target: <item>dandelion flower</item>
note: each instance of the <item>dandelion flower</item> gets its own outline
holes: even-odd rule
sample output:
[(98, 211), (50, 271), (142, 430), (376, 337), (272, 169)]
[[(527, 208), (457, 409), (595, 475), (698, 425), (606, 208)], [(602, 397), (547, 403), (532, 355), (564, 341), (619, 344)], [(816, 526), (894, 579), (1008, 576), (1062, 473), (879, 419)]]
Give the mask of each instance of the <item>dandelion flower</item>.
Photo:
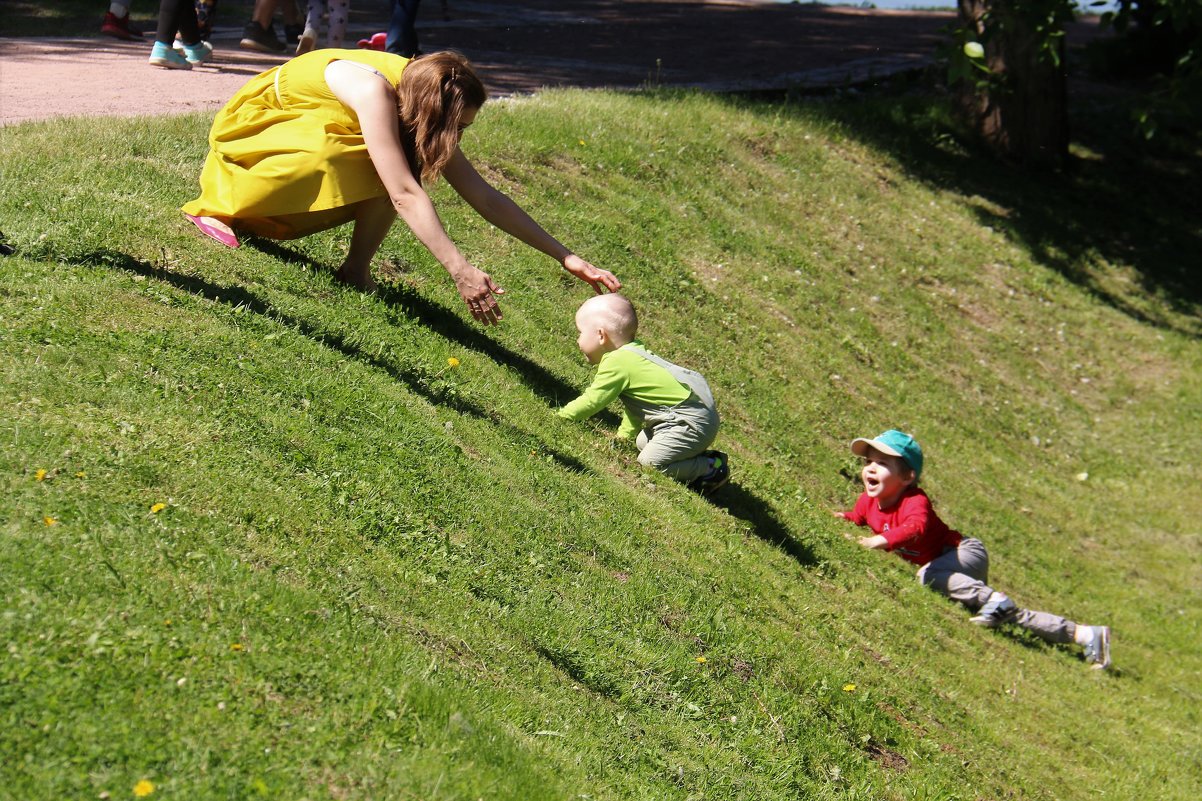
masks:
[(963, 47), (963, 51), (968, 58), (979, 59), (984, 56), (984, 49), (982, 45), (975, 41), (965, 42)]
[(154, 792), (155, 788), (154, 784), (150, 781), (146, 779), (142, 779), (134, 786), (133, 791), (134, 795), (139, 798), (143, 798), (149, 796)]
[(586, 143), (584, 139), (580, 139), (579, 141), (579, 145), (585, 145)]
[(49, 516), (44, 516), (44, 522), (46, 526), (53, 526), (58, 524), (59, 520), (56, 518)]
[(448, 357), (447, 362), (448, 366), (452, 368), (458, 367), (460, 365), (460, 361), (454, 357)]
[(856, 691), (856, 684), (850, 683), (843, 686), (843, 691), (849, 693)]
[(150, 508), (150, 512), (153, 514), (156, 514), (167, 508), (167, 504), (162, 502), (153, 504)]
[(34, 477), (36, 481), (43, 481), (46, 477), (49, 472), (45, 469), (39, 469), (35, 471)]
[(707, 662), (707, 660), (705, 656), (698, 656), (695, 661), (701, 664), (703, 664)]
[(74, 474), (76, 478), (85, 478), (88, 474), (84, 471), (79, 471)]
[(229, 648), (233, 651), (242, 651), (244, 647), (241, 643), (232, 643)]

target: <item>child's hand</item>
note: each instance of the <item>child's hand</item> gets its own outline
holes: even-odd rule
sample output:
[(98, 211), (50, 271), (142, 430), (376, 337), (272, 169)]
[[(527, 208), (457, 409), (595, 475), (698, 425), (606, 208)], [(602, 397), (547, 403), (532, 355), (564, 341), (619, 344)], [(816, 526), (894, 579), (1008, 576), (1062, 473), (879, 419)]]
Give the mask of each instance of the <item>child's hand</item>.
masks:
[(834, 517), (845, 520), (849, 520), (851, 519), (848, 513), (840, 510), (836, 510), (832, 512)]
[(858, 543), (862, 546), (869, 549), (877, 549), (885, 547), (887, 545), (887, 541), (882, 535), (875, 535), (870, 537), (862, 537), (858, 539)]

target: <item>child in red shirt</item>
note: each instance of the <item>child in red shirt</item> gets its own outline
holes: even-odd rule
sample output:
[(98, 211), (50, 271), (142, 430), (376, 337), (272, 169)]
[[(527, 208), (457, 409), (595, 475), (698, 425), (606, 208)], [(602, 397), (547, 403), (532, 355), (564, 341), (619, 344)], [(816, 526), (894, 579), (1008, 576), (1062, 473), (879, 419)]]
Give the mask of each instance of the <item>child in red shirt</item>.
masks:
[(990, 628), (1013, 622), (1050, 642), (1063, 643), (1074, 642), (1084, 647), (1085, 660), (1098, 670), (1110, 666), (1110, 629), (1104, 626), (1084, 626), (1050, 613), (1021, 609), (1011, 599), (988, 585), (988, 555), (981, 540), (966, 538), (946, 525), (935, 513), (927, 495), (916, 486), (924, 464), (920, 446), (910, 435), (891, 429), (872, 439), (855, 439), (850, 450), (865, 460), (861, 475), (865, 489), (852, 510), (835, 514), (858, 525), (869, 527), (875, 534), (857, 540), (865, 548), (891, 550), (920, 567), (917, 576), (921, 583), (950, 597), (977, 613), (971, 621)]

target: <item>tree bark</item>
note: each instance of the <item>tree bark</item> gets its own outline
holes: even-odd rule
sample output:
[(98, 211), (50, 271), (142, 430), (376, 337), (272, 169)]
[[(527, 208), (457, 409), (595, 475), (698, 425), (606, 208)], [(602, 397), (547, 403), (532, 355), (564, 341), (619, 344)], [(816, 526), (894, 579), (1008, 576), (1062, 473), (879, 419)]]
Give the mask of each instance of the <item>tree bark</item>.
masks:
[(961, 25), (975, 34), (984, 46), (986, 64), (998, 80), (982, 90), (964, 81), (957, 89), (961, 106), (975, 130), (990, 149), (1003, 158), (1034, 166), (1061, 166), (1067, 161), (1069, 137), (1063, 35), (1053, 41), (1057, 59), (1047, 52), (1041, 52), (1041, 35), (1030, 20), (1015, 12), (1013, 0), (957, 0)]

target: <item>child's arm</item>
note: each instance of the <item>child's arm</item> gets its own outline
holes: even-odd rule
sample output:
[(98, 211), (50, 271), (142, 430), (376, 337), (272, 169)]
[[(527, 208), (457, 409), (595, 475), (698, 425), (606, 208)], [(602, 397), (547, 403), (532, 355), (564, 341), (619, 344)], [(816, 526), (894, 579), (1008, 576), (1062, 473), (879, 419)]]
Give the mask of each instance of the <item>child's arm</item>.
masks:
[[(866, 494), (861, 494), (852, 510), (836, 510), (832, 512), (834, 517), (851, 522), (858, 526), (863, 526), (867, 524), (867, 508), (866, 503), (870, 501)], [(845, 533), (844, 536), (848, 539), (856, 539), (853, 533)], [(859, 538), (861, 541), (869, 538)]]
[(887, 548), (888, 542), (884, 536), (880, 535), (875, 535), (870, 537), (861, 537), (857, 540), (860, 545), (866, 548), (873, 549)]
[(617, 398), (626, 387), (627, 383), (626, 376), (622, 371), (614, 369), (613, 359), (603, 359), (591, 384), (581, 395), (561, 408), (557, 414), (562, 418), (575, 421), (587, 419), (605, 408)]

